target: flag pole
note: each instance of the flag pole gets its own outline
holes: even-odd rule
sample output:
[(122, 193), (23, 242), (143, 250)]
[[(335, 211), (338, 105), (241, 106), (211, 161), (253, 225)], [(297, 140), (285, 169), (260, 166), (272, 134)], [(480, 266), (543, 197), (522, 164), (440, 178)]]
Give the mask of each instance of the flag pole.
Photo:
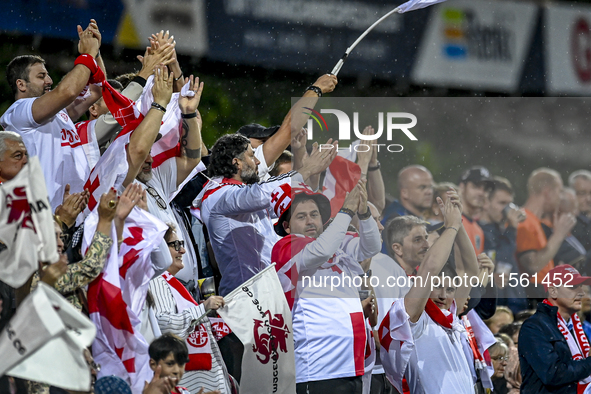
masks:
[(394, 13), (399, 11), (401, 7), (397, 7), (383, 16), (379, 19), (373, 24), (363, 33), (359, 36), (357, 40), (348, 48), (342, 57), (337, 63), (331, 72), (334, 76), (338, 75), (338, 74), (344, 63), (353, 49), (358, 45), (361, 40), (379, 24), (384, 20)]

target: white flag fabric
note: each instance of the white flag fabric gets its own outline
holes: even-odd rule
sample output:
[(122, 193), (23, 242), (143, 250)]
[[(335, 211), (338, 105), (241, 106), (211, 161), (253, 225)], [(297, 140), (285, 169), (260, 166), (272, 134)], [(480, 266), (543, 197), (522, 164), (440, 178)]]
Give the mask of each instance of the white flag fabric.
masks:
[(409, 321), (409, 317), (405, 309), (403, 297), (395, 300), (380, 325), (378, 331), (380, 345), (380, 358), (387, 378), (390, 382), (399, 392), (403, 392), (402, 383), (407, 366), (414, 348), (414, 341)]
[(483, 355), (486, 362), (486, 368), (480, 373), (484, 388), (492, 388), (492, 377), (494, 373), (494, 368), (487, 349), (496, 343), (496, 339), (488, 327), (473, 308), (467, 315), (471, 325), (480, 353)]
[(150, 281), (155, 273), (150, 258), (150, 254), (159, 244), (168, 228), (166, 224), (154, 216), (140, 208), (135, 207), (126, 219), (124, 227), (123, 238), (119, 253), (120, 263), (119, 273), (123, 281), (122, 291), (124, 300), (135, 316), (139, 316), (144, 306)]
[(432, 5), (446, 1), (447, 0), (410, 0), (397, 7), (398, 13), (404, 13), (406, 12), (424, 8)]
[(240, 384), (240, 392), (244, 394), (274, 393), (283, 394), (293, 394), (295, 390), (295, 364), (293, 334), (291, 313), (275, 270), (274, 263), (244, 283), (239, 287), (224, 297), (225, 306), (217, 311), (226, 323), (238, 337), (244, 345), (244, 353), (242, 363), (242, 376)]
[(70, 390), (81, 391), (89, 391), (91, 382), (90, 371), (83, 355), (84, 349), (90, 345), (96, 335), (96, 329), (93, 323), (76, 309), (54, 289), (40, 281), (38, 286), (23, 302), (17, 310), (16, 314), (10, 321), (0, 335), (0, 376), (7, 375), (44, 383)]
[[(153, 373), (149, 367), (148, 344), (140, 332), (141, 321), (138, 317), (146, 298), (147, 284), (153, 273), (149, 255), (152, 250), (159, 242), (167, 228), (165, 224), (149, 214), (136, 207), (126, 220), (123, 235), (123, 242), (119, 255), (117, 251), (117, 244), (113, 245), (102, 273), (88, 287), (88, 305), (90, 317), (97, 327), (97, 337), (92, 346), (95, 361), (102, 366), (98, 377), (113, 375), (120, 377), (129, 383), (134, 394), (143, 392), (144, 382), (151, 380)], [(95, 209), (86, 219), (82, 251), (86, 251), (91, 241), (98, 222), (98, 215)], [(111, 236), (115, 239), (114, 228)]]
[[(90, 197), (89, 202), (83, 213), (77, 219), (82, 220), (89, 215), (91, 211), (95, 209), (99, 202), (102, 194), (107, 193), (112, 186), (117, 190), (124, 180), (128, 172), (128, 168), (127, 156), (125, 147), (129, 142), (130, 133), (125, 134), (120, 134), (109, 146), (92, 170), (84, 188), (90, 191)], [(81, 221), (76, 224), (81, 224)]]
[[(174, 93), (166, 108), (166, 112), (163, 117), (162, 123), (159, 131), (161, 138), (152, 145), (151, 153), (153, 160), (152, 167), (156, 168), (169, 158), (178, 156), (180, 153), (180, 141), (182, 121), (181, 116), (181, 111), (178, 105), (179, 93)], [(152, 89), (154, 77), (150, 76), (147, 81), (142, 94), (137, 103), (140, 113), (145, 115), (149, 110), (153, 101)], [(183, 92), (187, 90), (184, 85)]]
[(0, 185), (0, 276), (4, 282), (13, 287), (17, 288), (23, 285), (38, 268), (38, 261), (55, 263), (58, 259), (57, 247), (52, 212), (42, 171), (37, 157), (32, 157), (15, 178)]

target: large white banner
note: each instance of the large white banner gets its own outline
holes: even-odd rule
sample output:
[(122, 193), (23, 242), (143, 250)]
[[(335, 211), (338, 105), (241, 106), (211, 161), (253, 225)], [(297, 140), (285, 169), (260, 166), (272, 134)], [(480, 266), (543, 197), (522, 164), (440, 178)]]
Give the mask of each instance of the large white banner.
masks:
[(428, 27), (423, 39), (412, 74), (413, 81), (417, 83), (460, 88), (497, 91), (516, 91), (522, 73), (524, 62), (528, 53), (535, 24), (536, 6), (525, 2), (515, 3), (501, 1), (453, 0), (434, 7)]
[(37, 157), (32, 157), (15, 178), (0, 185), (0, 279), (11, 286), (17, 288), (24, 284), (28, 279), (38, 268), (38, 261), (54, 263), (58, 260), (57, 246), (51, 206), (48, 197), (43, 174)]
[(242, 376), (240, 384), (240, 392), (246, 394), (275, 393), (293, 394), (295, 390), (295, 364), (293, 334), (291, 314), (273, 264), (263, 270), (226, 296), (224, 298), (226, 306), (218, 310), (219, 314), (244, 345), (244, 353), (242, 363)]
[(88, 318), (78, 311), (54, 289), (40, 281), (36, 290), (29, 295), (19, 307), (15, 315), (0, 334), (0, 377), (4, 374), (44, 383), (76, 391), (89, 391), (91, 383), (91, 375), (83, 353), (84, 349), (89, 346), (95, 337), (96, 329), (94, 325)]
[(591, 94), (591, 7), (570, 4), (566, 6), (552, 5), (545, 10), (545, 29), (544, 29), (547, 88), (549, 94), (562, 94), (585, 95)]

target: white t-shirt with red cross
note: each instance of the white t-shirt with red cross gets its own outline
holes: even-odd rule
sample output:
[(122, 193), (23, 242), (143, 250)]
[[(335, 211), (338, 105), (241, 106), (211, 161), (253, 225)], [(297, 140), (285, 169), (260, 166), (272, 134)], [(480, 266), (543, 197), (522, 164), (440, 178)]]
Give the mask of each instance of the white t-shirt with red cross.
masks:
[[(366, 349), (366, 337), (364, 317), (358, 289), (352, 279), (364, 273), (359, 263), (380, 251), (380, 236), (374, 219), (360, 221), (360, 237), (345, 234), (350, 220), (348, 215), (339, 212), (331, 224), (318, 239), (297, 235), (291, 235), (283, 238), (273, 247), (272, 261), (276, 263), (279, 278), (292, 310), (296, 368), (296, 383), (360, 376), (364, 374), (364, 365)], [(335, 286), (331, 290), (331, 280)]]
[(70, 184), (70, 193), (81, 192), (90, 172), (90, 167), (75, 126), (64, 108), (49, 120), (42, 124), (38, 124), (33, 117), (32, 108), (33, 102), (38, 98), (24, 98), (13, 103), (0, 119), (0, 124), (7, 130), (16, 132), (21, 135), (27, 149), (29, 156), (38, 156), (41, 164), (52, 209), (62, 204), (65, 185)]

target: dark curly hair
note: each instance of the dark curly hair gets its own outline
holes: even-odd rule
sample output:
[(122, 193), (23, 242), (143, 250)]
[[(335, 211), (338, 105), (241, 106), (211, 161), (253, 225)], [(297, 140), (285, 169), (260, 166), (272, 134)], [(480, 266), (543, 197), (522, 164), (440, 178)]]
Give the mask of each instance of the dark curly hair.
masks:
[(216, 177), (220, 176), (230, 178), (239, 171), (236, 165), (232, 163), (234, 158), (242, 158), (244, 154), (247, 150), (250, 143), (249, 139), (239, 134), (227, 134), (218, 139), (211, 150), (210, 161), (208, 168), (208, 175), (211, 177)]

